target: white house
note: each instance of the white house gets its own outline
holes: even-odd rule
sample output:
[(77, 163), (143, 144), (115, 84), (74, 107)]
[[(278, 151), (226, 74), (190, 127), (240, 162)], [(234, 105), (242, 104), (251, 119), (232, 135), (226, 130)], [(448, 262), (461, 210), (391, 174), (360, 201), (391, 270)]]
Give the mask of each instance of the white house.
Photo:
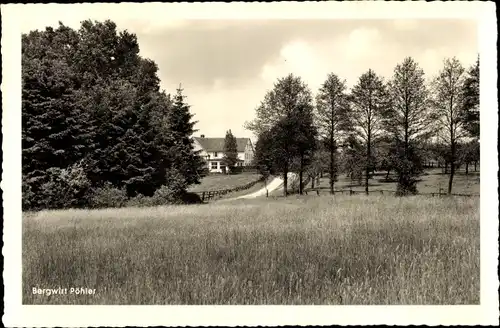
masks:
[[(200, 155), (206, 159), (208, 168), (210, 172), (218, 172), (220, 173), (225, 172), (225, 166), (223, 161), (224, 151), (224, 146), (225, 138), (206, 138), (203, 134), (199, 137), (194, 137), (194, 148), (196, 151), (200, 150)], [(254, 148), (250, 139), (251, 138), (236, 138), (238, 157), (238, 161), (236, 166), (248, 166), (252, 164), (254, 153)]]

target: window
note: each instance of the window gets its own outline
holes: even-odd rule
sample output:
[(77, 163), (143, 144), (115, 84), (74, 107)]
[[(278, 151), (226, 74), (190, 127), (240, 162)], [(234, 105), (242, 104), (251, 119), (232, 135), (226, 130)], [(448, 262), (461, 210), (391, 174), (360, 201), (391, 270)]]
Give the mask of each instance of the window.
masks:
[(214, 156), (215, 158), (219, 155), (218, 154), (217, 152), (214, 152)]
[(218, 167), (218, 162), (211, 162), (211, 169), (216, 170)]

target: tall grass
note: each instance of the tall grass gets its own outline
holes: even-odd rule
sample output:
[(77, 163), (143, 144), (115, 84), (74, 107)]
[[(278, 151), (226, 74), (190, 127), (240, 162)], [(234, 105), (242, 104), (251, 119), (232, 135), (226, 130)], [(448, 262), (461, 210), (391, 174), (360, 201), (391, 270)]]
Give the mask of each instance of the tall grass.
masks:
[[(259, 200), (210, 205), (82, 211), (76, 210), (41, 212), (23, 217), (23, 304), (479, 304), (479, 198), (399, 198), (370, 196), (322, 197), (316, 196), (263, 202)], [(32, 288), (83, 287), (96, 289), (96, 295), (62, 295), (44, 296), (31, 294)]]

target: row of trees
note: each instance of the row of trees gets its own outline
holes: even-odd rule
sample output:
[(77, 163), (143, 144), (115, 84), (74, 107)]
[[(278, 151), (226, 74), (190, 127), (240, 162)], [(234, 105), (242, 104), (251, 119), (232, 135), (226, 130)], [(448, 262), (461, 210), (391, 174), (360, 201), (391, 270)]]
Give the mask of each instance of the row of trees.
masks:
[(449, 166), (448, 194), (452, 191), (453, 180), (458, 163), (477, 162), (479, 155), (479, 59), (467, 72), (456, 58), (446, 59), (441, 71), (430, 83), (426, 82), (424, 72), (415, 60), (409, 57), (395, 67), (393, 76), (387, 81), (370, 69), (359, 77), (358, 83), (348, 92), (345, 80), (331, 73), (318, 91), (314, 104), (310, 89), (300, 78), (291, 74), (278, 80), (256, 109), (256, 118), (244, 126), (258, 136), (255, 159), (263, 174), (281, 174), (284, 178), (284, 193), (287, 194), (287, 173), (292, 170), (299, 172), (299, 193), (303, 190), (302, 176), (305, 171), (311, 177), (315, 177), (326, 168), (330, 177), (330, 192), (334, 193), (334, 184), (340, 168), (350, 176), (359, 180), (364, 176), (365, 192), (369, 193), (369, 176), (377, 168), (382, 168), (397, 173), (398, 193), (402, 195), (417, 193), (418, 176), (423, 172), (423, 163), (430, 158), (439, 158)]
[(109, 20), (104, 22), (83, 21), (79, 30), (74, 30), (60, 23), (58, 28), (47, 27), (45, 31), (33, 31), (22, 36), (22, 148), (23, 204), (24, 209), (55, 208), (74, 206), (88, 206), (94, 193), (103, 188), (116, 188), (124, 191), (128, 197), (151, 196), (160, 189), (171, 198), (179, 198), (189, 185), (197, 183), (204, 173), (202, 159), (193, 150), (191, 136), (195, 131), (189, 107), (180, 87), (173, 97), (160, 90), (157, 65), (153, 61), (140, 57), (137, 36), (126, 31), (118, 33), (115, 24)]

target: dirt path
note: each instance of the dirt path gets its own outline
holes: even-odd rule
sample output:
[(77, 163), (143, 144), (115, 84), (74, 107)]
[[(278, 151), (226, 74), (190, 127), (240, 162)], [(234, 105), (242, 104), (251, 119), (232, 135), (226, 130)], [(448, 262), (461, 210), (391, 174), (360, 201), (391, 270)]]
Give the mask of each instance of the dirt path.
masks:
[[(257, 191), (250, 194), (240, 196), (232, 198), (221, 200), (222, 201), (229, 201), (239, 199), (250, 199), (258, 197), (265, 196), (266, 194), (266, 187), (264, 187)], [(283, 184), (283, 179), (280, 177), (275, 177), (274, 179), (270, 181), (267, 185), (267, 192), (270, 193), (275, 190), (282, 188)], [(288, 173), (288, 177), (289, 183), (295, 179), (296, 175), (295, 173)]]

